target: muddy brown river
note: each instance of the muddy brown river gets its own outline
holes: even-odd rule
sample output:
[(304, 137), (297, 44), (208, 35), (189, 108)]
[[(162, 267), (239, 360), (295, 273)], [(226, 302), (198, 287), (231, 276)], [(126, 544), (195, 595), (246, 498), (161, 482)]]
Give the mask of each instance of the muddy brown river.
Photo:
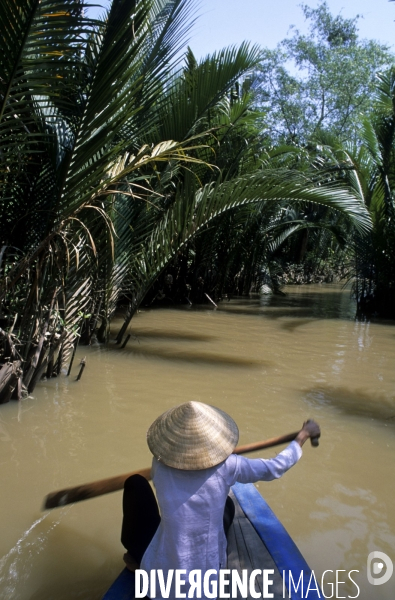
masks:
[[(288, 287), (286, 297), (237, 299), (212, 307), (144, 310), (132, 320), (132, 336), (124, 350), (112, 345), (79, 349), (79, 357), (87, 355), (87, 366), (80, 382), (74, 381), (79, 367), (77, 359), (71, 376), (40, 383), (30, 398), (0, 406), (0, 475), (1, 479), (0, 594), (1, 600), (98, 600), (123, 566), (120, 540), (121, 508), (120, 492), (51, 511), (41, 512), (42, 499), (50, 491), (150, 466), (151, 457), (144, 438), (149, 425), (160, 413), (174, 405), (191, 399), (208, 403), (228, 411), (239, 425), (241, 445), (297, 430), (305, 419), (313, 416), (323, 427), (319, 449), (306, 444), (301, 461), (279, 481), (257, 484), (260, 491), (290, 533), (319, 580), (326, 569), (324, 592), (327, 597), (391, 600), (395, 597), (395, 575), (385, 584), (372, 586), (367, 579), (367, 556), (373, 551), (382, 551), (395, 561), (395, 323), (354, 321), (355, 308), (348, 291), (335, 286)], [(277, 450), (272, 449), (253, 456), (271, 457)], [(338, 589), (331, 592), (338, 570)], [(357, 586), (347, 577), (351, 569)]]

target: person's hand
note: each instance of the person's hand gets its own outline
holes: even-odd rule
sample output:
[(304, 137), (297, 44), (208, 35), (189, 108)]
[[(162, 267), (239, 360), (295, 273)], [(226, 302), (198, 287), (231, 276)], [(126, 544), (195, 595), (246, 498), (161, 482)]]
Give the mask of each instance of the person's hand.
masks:
[(308, 419), (303, 425), (301, 430), (295, 439), (302, 447), (306, 440), (310, 438), (315, 439), (319, 438), (321, 434), (320, 426), (314, 420)]
[(318, 423), (311, 419), (308, 419), (303, 425), (303, 426), (302, 430), (306, 431), (309, 435), (310, 438), (315, 438), (320, 436), (321, 434), (320, 425), (319, 427)]

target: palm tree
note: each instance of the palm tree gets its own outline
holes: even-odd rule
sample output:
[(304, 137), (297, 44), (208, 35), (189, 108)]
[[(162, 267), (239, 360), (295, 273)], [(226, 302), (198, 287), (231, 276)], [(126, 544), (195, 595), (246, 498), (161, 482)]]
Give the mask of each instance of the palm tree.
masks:
[(12, 351), (18, 355), (24, 371), (24, 385), (29, 389), (52, 362), (51, 349), (63, 348), (56, 367), (58, 372), (76, 334), (80, 317), (96, 306), (95, 284), (98, 275), (109, 263), (109, 256), (114, 253), (114, 197), (132, 182), (142, 190), (150, 188), (149, 177), (145, 176), (143, 186), (141, 171), (160, 161), (187, 161), (188, 143), (163, 143), (150, 147), (141, 143), (146, 130), (155, 125), (152, 108), (170, 79), (175, 59), (190, 25), (191, 2), (187, 0), (139, 0), (115, 0), (102, 21), (86, 18), (84, 1), (6, 0), (1, 6), (0, 128), (1, 183), (2, 211), (1, 217), (2, 269), (1, 293), (3, 317), (19, 341)]
[(2, 362), (5, 366), (0, 372), (0, 402), (21, 395), (23, 384), (30, 392), (42, 375), (55, 376), (69, 359), (73, 347), (82, 333), (88, 341), (99, 322), (101, 338), (107, 338), (109, 323), (121, 293), (129, 295), (130, 308), (121, 336), (144, 295), (175, 254), (216, 217), (238, 206), (265, 201), (319, 202), (347, 213), (363, 231), (369, 226), (369, 218), (357, 198), (343, 189), (320, 187), (299, 174), (274, 169), (238, 169), (239, 161), (229, 170), (215, 165), (215, 150), (228, 139), (221, 115), (226, 113), (226, 93), (259, 62), (260, 50), (247, 44), (221, 52), (198, 63), (187, 53), (188, 69), (177, 70), (179, 53), (191, 23), (193, 0), (114, 0), (102, 20), (87, 18), (84, 1), (4, 0), (0, 14), (0, 49), (3, 59), (0, 69), (1, 250), (0, 254), (2, 327)]
[(363, 121), (361, 132), (362, 143), (358, 145), (342, 144), (333, 144), (331, 151), (338, 169), (343, 171), (343, 177), (354, 192), (364, 203), (368, 210), (372, 221), (372, 230), (364, 237), (356, 233), (353, 237), (355, 268), (354, 272), (355, 280), (354, 286), (359, 310), (362, 314), (376, 313), (382, 316), (393, 317), (395, 302), (395, 231), (394, 224), (395, 212), (394, 199), (395, 177), (394, 163), (395, 157), (395, 68), (378, 76), (374, 113)]
[(358, 171), (361, 187), (373, 224), (372, 233), (365, 239), (357, 238), (356, 259), (356, 269), (358, 277), (356, 284), (356, 290), (359, 306), (362, 312), (376, 312), (382, 316), (395, 317), (395, 206), (394, 202), (395, 176), (394, 164), (395, 156), (395, 67), (379, 76), (376, 99), (376, 109), (370, 120), (365, 120), (363, 132), (363, 145), (358, 158)]

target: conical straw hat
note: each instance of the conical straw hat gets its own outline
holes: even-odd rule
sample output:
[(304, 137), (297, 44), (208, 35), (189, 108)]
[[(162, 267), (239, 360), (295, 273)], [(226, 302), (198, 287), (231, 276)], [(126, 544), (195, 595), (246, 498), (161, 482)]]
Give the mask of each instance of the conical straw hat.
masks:
[(238, 441), (239, 434), (237, 425), (229, 415), (217, 408), (199, 402), (191, 401), (170, 409), (157, 418), (150, 427), (147, 434), (148, 445), (153, 455), (162, 462), (171, 467), (186, 470), (199, 470), (214, 466), (225, 460), (233, 451)]

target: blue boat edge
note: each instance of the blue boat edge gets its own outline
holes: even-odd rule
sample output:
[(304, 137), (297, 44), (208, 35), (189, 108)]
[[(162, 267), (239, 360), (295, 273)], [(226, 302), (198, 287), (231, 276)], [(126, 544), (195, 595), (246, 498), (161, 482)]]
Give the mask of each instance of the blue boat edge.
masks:
[(102, 600), (134, 600), (135, 596), (135, 575), (125, 567), (123, 570), (107, 591), (102, 598)]
[[(253, 484), (245, 484), (237, 483), (231, 488), (242, 509), (250, 521), (260, 538), (264, 542), (282, 576), (284, 571), (288, 576), (288, 583), (290, 572), (296, 588), (289, 591), (287, 585), (284, 597), (293, 600), (300, 600), (304, 598), (315, 600), (322, 598), (320, 588), (308, 587), (312, 576), (312, 571), (289, 534)], [(134, 600), (135, 592), (135, 576), (126, 567), (120, 574), (102, 598), (102, 600)], [(302, 584), (298, 586), (298, 582), (303, 572)]]
[[(300, 600), (304, 598), (311, 600), (317, 600), (323, 597), (317, 582), (313, 577), (313, 573), (294, 541), (256, 488), (254, 484), (243, 484), (237, 483), (231, 488), (241, 507), (271, 555), (281, 575), (286, 574), (286, 584), (290, 581), (290, 572), (295, 585), (289, 591), (287, 584), (284, 597), (293, 600)], [(297, 585), (301, 577), (300, 587)]]

